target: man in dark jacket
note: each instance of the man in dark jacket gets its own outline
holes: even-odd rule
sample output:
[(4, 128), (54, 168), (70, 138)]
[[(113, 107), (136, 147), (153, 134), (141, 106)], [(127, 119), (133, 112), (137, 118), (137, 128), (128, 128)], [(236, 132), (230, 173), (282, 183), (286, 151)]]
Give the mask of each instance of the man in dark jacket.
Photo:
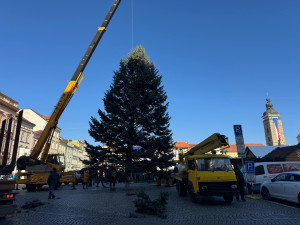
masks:
[(53, 199), (55, 198), (54, 191), (54, 187), (58, 185), (59, 181), (59, 175), (56, 171), (56, 168), (53, 168), (53, 172), (52, 170), (48, 178), (47, 183), (49, 187), (49, 195), (48, 199)]
[(236, 176), (237, 182), (237, 187), (239, 191), (239, 194), (236, 196), (236, 200), (239, 201), (239, 195), (240, 193), (242, 201), (246, 201), (244, 197), (244, 191), (245, 181), (243, 175), (238, 166), (236, 166), (235, 165), (234, 170)]

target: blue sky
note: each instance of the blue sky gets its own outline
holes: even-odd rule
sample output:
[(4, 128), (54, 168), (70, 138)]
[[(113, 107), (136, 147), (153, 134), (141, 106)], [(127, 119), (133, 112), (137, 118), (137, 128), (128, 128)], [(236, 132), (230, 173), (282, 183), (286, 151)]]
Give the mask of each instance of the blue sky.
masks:
[[(92, 141), (88, 133), (90, 116), (97, 117), (97, 109), (102, 108), (104, 93), (112, 82), (113, 71), (118, 69), (120, 59), (129, 53), (133, 46), (143, 45), (163, 77), (163, 84), (168, 96), (171, 127), (174, 141), (186, 141), (197, 144), (213, 133), (220, 133), (228, 136), (231, 144), (235, 144), (233, 128), (233, 124), (242, 124), (245, 143), (265, 143), (263, 125), (261, 117), (265, 109), (267, 92), (276, 110), (281, 113), (286, 142), (290, 145), (297, 143), (296, 137), (300, 132), (300, 93), (299, 89), (300, 53), (300, 1), (268, 0), (261, 1), (221, 0), (191, 1), (157, 0), (133, 0), (133, 40), (132, 33), (131, 0), (123, 0), (85, 70), (85, 78), (60, 119), (61, 136), (67, 139)], [(1, 74), (0, 92), (19, 102), (19, 108), (30, 108), (44, 115), (50, 115), (63, 91), (111, 5), (114, 0), (88, 0), (84, 1), (72, 0), (26, 0), (15, 0), (0, 2), (0, 56)]]

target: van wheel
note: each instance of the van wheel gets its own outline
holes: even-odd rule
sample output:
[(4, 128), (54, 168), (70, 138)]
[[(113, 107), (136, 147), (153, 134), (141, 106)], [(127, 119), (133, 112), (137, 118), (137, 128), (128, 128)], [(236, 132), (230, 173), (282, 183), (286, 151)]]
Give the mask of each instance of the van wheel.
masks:
[(264, 200), (271, 200), (271, 196), (267, 188), (263, 187), (261, 193), (262, 196)]

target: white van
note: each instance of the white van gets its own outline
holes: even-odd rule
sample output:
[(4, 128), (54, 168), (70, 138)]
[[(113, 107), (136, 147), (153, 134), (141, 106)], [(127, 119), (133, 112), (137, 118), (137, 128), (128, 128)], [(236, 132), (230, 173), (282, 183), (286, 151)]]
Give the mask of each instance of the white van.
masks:
[[(269, 181), (280, 173), (294, 171), (300, 171), (300, 161), (285, 161), (281, 162), (255, 162), (255, 175), (249, 175), (245, 173), (244, 175), (247, 186), (248, 192), (250, 194), (254, 191), (260, 191), (260, 185), (265, 181)], [(240, 171), (244, 172), (243, 170)]]

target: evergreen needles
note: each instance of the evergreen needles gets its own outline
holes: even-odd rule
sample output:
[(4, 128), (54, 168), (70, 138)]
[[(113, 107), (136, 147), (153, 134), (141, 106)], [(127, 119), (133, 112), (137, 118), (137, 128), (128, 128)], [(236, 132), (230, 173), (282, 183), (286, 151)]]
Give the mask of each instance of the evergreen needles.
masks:
[(166, 216), (165, 211), (169, 194), (168, 192), (161, 192), (159, 198), (156, 199), (152, 201), (148, 195), (143, 191), (142, 191), (137, 194), (138, 199), (133, 201), (135, 202), (134, 203), (136, 208), (136, 212), (148, 214), (155, 215), (162, 218), (166, 218)]

